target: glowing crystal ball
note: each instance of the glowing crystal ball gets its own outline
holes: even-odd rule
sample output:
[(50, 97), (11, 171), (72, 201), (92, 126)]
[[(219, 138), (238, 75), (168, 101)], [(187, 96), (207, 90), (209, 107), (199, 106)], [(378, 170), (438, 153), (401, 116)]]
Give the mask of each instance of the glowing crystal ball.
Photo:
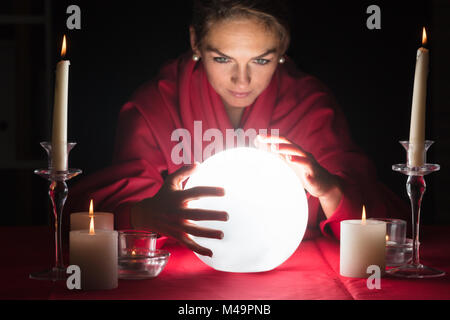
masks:
[(223, 187), (225, 191), (225, 197), (205, 197), (189, 202), (189, 207), (228, 212), (229, 217), (228, 221), (195, 221), (196, 225), (224, 231), (224, 239), (213, 239), (191, 236), (197, 243), (212, 250), (213, 257), (197, 255), (202, 261), (216, 270), (232, 272), (259, 272), (272, 270), (288, 259), (298, 247), (304, 235), (308, 218), (308, 206), (305, 192), (299, 179), (293, 171), (280, 156), (266, 151), (250, 148), (236, 148), (221, 152), (205, 160), (191, 176), (186, 184), (185, 189), (197, 186), (210, 186)]

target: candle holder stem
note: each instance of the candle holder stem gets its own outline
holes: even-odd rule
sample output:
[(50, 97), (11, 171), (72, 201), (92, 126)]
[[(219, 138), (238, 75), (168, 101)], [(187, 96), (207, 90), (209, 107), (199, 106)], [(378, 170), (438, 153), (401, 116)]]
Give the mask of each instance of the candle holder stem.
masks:
[(413, 243), (412, 260), (411, 264), (417, 268), (421, 265), (420, 262), (419, 246), (420, 246), (419, 240), (420, 218), (420, 212), (423, 195), (426, 189), (426, 184), (423, 176), (408, 176), (406, 185), (407, 193), (410, 199), (412, 214), (412, 223)]
[[(62, 171), (57, 171), (53, 169), (52, 160), (52, 152), (51, 143), (47, 142), (42, 142), (41, 145), (47, 151), (49, 167), (48, 169), (38, 169), (34, 171), (34, 173), (50, 181), (49, 191), (48, 193), (52, 204), (53, 222), (55, 241), (55, 263), (52, 269), (41, 272), (31, 273), (29, 278), (39, 280), (49, 280), (53, 281), (64, 280), (67, 278), (65, 265), (63, 260), (62, 241), (62, 226), (63, 210), (68, 194), (68, 187), (66, 181), (78, 175), (82, 172), (80, 169), (70, 169)], [(67, 155), (70, 151), (77, 143), (67, 143)]]
[(51, 200), (53, 211), (55, 234), (55, 268), (61, 270), (65, 271), (64, 266), (62, 252), (62, 214), (65, 202), (67, 198), (68, 193), (68, 189), (67, 185), (65, 181), (54, 180), (50, 183), (49, 192), (49, 196)]
[[(427, 150), (434, 141), (425, 141), (425, 145), (421, 147), (407, 141), (400, 141), (407, 153), (407, 164), (397, 164), (392, 167), (394, 171), (400, 172), (408, 176), (406, 184), (406, 188), (411, 204), (412, 221), (413, 245), (412, 258), (409, 263), (396, 268), (388, 270), (387, 273), (397, 277), (410, 278), (424, 278), (439, 277), (445, 275), (445, 272), (425, 266), (420, 261), (420, 244), (419, 240), (420, 222), (421, 207), (422, 201), (426, 188), (426, 184), (424, 176), (430, 173), (440, 170), (440, 166), (436, 164), (429, 164), (425, 163)], [(420, 150), (424, 153), (415, 159), (422, 159), (425, 164), (412, 165), (411, 160), (413, 154), (410, 150)]]

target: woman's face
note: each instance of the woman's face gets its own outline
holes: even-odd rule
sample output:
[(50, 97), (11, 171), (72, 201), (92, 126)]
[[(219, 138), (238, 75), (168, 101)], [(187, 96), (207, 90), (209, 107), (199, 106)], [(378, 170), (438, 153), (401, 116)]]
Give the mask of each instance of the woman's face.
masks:
[(217, 22), (212, 25), (204, 40), (200, 53), (210, 84), (221, 97), (226, 107), (246, 107), (252, 104), (255, 100), (268, 85), (276, 69), (280, 54), (278, 37), (255, 19), (236, 19)]

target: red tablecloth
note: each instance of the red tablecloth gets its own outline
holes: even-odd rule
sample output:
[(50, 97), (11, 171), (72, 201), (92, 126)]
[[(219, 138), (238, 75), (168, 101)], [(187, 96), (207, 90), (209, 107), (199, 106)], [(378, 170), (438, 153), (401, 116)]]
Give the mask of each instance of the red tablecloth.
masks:
[(0, 299), (141, 299), (164, 300), (237, 300), (245, 299), (260, 300), (336, 299), (340, 300), (363, 299), (450, 299), (450, 226), (440, 227), (424, 227), (421, 236), (422, 247), (421, 256), (423, 263), (438, 268), (448, 273), (442, 278), (409, 280), (386, 277), (381, 279), (381, 289), (368, 290), (365, 279), (346, 278), (339, 275), (339, 243), (334, 240), (322, 237), (302, 242), (295, 254), (282, 265), (273, 271), (263, 273), (235, 274), (216, 271), (201, 262), (192, 252), (169, 241), (163, 248), (172, 253), (168, 264), (158, 278), (146, 280), (119, 280), (119, 288), (108, 291), (93, 291), (87, 292), (67, 289), (64, 282), (51, 282), (32, 280), (28, 278), (29, 272), (46, 270), (52, 263), (52, 252), (51, 235), (47, 227), (0, 227), (1, 260), (0, 265)]

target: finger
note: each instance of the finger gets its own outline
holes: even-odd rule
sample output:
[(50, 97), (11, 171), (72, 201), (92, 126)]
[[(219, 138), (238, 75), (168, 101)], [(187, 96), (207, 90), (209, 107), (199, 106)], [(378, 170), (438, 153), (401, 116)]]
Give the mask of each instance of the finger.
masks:
[(194, 236), (207, 238), (216, 239), (223, 239), (224, 235), (222, 231), (203, 227), (197, 225), (192, 223), (185, 223), (184, 226), (184, 231), (189, 234)]
[(191, 165), (184, 166), (175, 172), (168, 176), (166, 182), (174, 186), (178, 187), (188, 178), (195, 172), (198, 166), (198, 163), (195, 163)]
[(213, 254), (211, 250), (202, 246), (201, 246), (194, 241), (187, 235), (186, 234), (183, 238), (182, 242), (186, 247), (195, 252), (201, 255), (212, 257)]
[(315, 184), (315, 180), (313, 176), (309, 175), (305, 175), (305, 177), (304, 177), (306, 181), (309, 185), (313, 185)]
[(291, 145), (291, 142), (285, 138), (276, 136), (264, 136), (258, 135), (256, 139), (254, 140), (254, 144), (256, 148), (264, 150), (271, 152), (276, 152), (278, 149), (280, 144), (286, 144)]
[(190, 189), (185, 189), (182, 193), (183, 200), (186, 201), (194, 200), (198, 199), (202, 197), (220, 197), (225, 195), (225, 191), (224, 188), (219, 187), (197, 186), (199, 187), (188, 188)]
[(298, 147), (294, 145), (290, 144), (280, 144), (275, 150), (271, 150), (274, 152), (285, 155), (299, 156), (302, 157), (309, 157), (310, 155)]
[(208, 210), (198, 209), (184, 209), (182, 213), (182, 216), (184, 219), (196, 221), (204, 221), (208, 220), (217, 221), (228, 221), (229, 216), (227, 212), (223, 211)]
[[(295, 155), (304, 156), (306, 157), (311, 155), (305, 151), (299, 146), (293, 143), (289, 140), (287, 138), (275, 136), (262, 136), (258, 135), (257, 141), (267, 144), (271, 152)], [(263, 147), (258, 144), (257, 147)]]
[(295, 163), (300, 164), (302, 165), (310, 168), (312, 165), (312, 160), (309, 158), (302, 156), (293, 155), (289, 155), (289, 161)]
[(300, 156), (290, 155), (288, 161), (302, 166), (304, 171), (307, 175), (312, 175), (313, 173), (313, 171), (312, 166), (313, 168), (312, 160), (308, 158)]
[(257, 135), (257, 138), (259, 142), (264, 143), (280, 143), (291, 144), (291, 142), (286, 138), (278, 136), (274, 136), (268, 135), (265, 136), (261, 135)]
[(181, 244), (185, 246), (189, 249), (199, 254), (212, 257), (212, 251), (209, 249), (202, 246), (201, 246), (194, 241), (193, 240), (188, 234), (177, 229), (178, 230), (170, 230), (170, 232), (166, 232), (166, 235), (173, 238), (179, 242)]

